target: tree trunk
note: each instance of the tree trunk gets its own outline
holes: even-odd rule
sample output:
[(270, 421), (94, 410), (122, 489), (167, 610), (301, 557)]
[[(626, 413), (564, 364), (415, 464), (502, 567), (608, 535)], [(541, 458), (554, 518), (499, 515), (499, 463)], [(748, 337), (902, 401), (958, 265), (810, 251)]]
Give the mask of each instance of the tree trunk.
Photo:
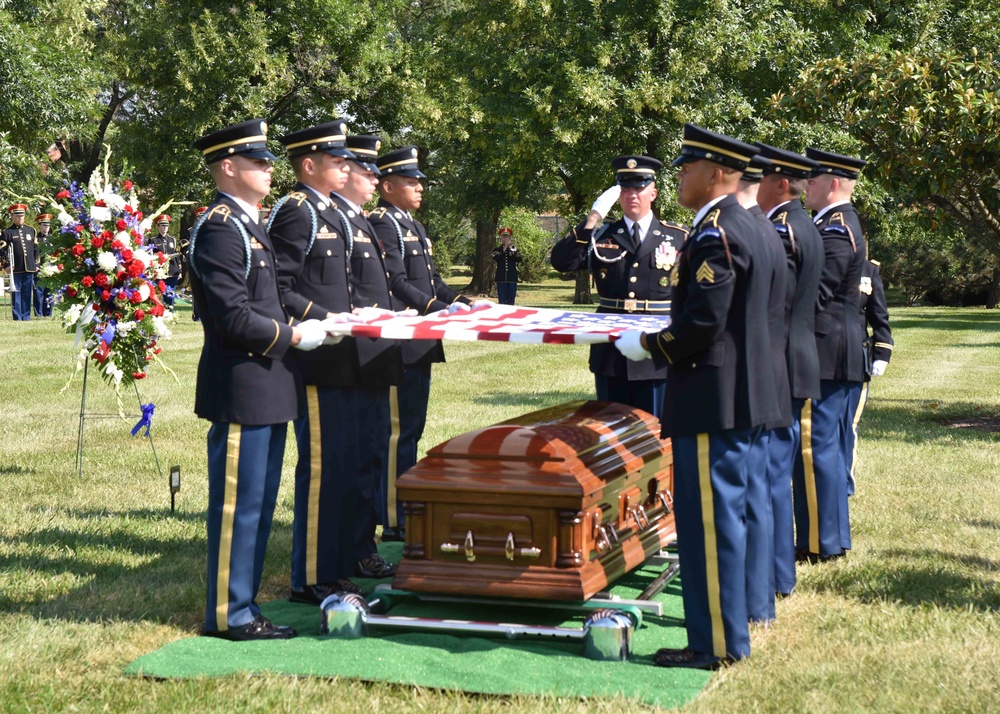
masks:
[(470, 293), (482, 295), (491, 295), (495, 290), (495, 266), (492, 257), (492, 251), (496, 243), (497, 225), (499, 218), (499, 212), (494, 212), (491, 216), (479, 216), (476, 221), (476, 252), (473, 267), (472, 281), (467, 289)]
[(989, 289), (987, 293), (986, 304), (986, 309), (995, 309), (1000, 301), (1000, 269), (995, 269), (994, 271)]
[(589, 270), (582, 269), (575, 272), (576, 279), (573, 305), (592, 305), (591, 283)]

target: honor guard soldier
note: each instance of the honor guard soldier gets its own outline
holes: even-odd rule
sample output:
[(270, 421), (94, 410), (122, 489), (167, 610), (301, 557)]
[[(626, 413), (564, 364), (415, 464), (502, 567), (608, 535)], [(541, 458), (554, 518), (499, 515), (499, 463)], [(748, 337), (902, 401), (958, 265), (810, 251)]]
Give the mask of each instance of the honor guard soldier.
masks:
[(314, 350), (328, 335), (318, 320), (310, 320), (293, 327), (281, 304), (272, 245), (253, 205), (270, 192), (273, 155), (267, 149), (267, 126), (262, 120), (251, 120), (222, 129), (194, 142), (202, 153), (218, 189), (216, 199), (193, 229), (189, 253), (193, 294), (204, 326), (204, 344), (198, 370), (195, 413), (212, 422), (207, 439), (209, 496), (207, 514), (208, 550), (207, 607), (204, 634), (231, 640), (287, 639), (296, 635), (292, 628), (275, 625), (262, 616), (256, 600), (279, 485), (288, 421), (300, 416), (298, 376), (289, 349)]
[(856, 395), (852, 390), (848, 399), (848, 408), (851, 421), (842, 450), (845, 458), (849, 481), (848, 494), (853, 495), (855, 487), (854, 470), (857, 458), (858, 426), (868, 399), (870, 379), (883, 375), (891, 358), (894, 343), (889, 322), (888, 310), (878, 261), (866, 260), (863, 267), (859, 293), (859, 322), (864, 338), (865, 364), (863, 388)]
[[(353, 553), (354, 533), (357, 529), (361, 470), (355, 384), (358, 378), (358, 363), (354, 338), (297, 355), (307, 404), (305, 416), (294, 422), (299, 454), (296, 464), (290, 600), (319, 605), (329, 594), (360, 591), (348, 578), (354, 574), (354, 563), (342, 555), (346, 548)], [(331, 199), (331, 193), (346, 186), (352, 155), (345, 145), (347, 127), (343, 121), (331, 121), (281, 137), (298, 182), (291, 192), (276, 203), (267, 228), (276, 253), (283, 306), (294, 320), (333, 319), (353, 309), (349, 256), (350, 236), (347, 219)]]
[(522, 256), (516, 247), (512, 245), (513, 233), (512, 229), (508, 227), (501, 227), (498, 233), (502, 244), (493, 249), (491, 256), (496, 264), (495, 280), (499, 304), (514, 305), (516, 300), (517, 286), (519, 278), (518, 271), (518, 265), (522, 260)]
[[(849, 496), (852, 490), (850, 454), (848, 448), (854, 413), (859, 402), (865, 376), (862, 344), (866, 333), (855, 316), (860, 309), (860, 284), (867, 253), (867, 246), (857, 212), (850, 202), (859, 174), (866, 162), (860, 159), (811, 148), (806, 151), (818, 164), (808, 186), (805, 203), (815, 214), (813, 220), (824, 236), (826, 260), (821, 286), (816, 325), (821, 374), (825, 394), (823, 404), (814, 404), (814, 472), (818, 490), (815, 505), (808, 498), (796, 504), (797, 522), (809, 525), (810, 542), (806, 542), (799, 533), (798, 547), (804, 558), (813, 561), (834, 557), (851, 548), (849, 509)], [(839, 522), (839, 553), (829, 533), (829, 521), (835, 513)], [(833, 411), (839, 406), (843, 408), (839, 422), (833, 423)], [(828, 503), (835, 489), (838, 506), (834, 508)], [(821, 429), (828, 429), (831, 433), (817, 433)], [(822, 406), (823, 414), (815, 413)], [(835, 438), (836, 448), (829, 441)]]
[[(385, 251), (391, 273), (401, 275), (413, 290), (419, 291), (419, 304), (409, 306), (425, 313), (448, 307), (453, 310), (468, 310), (470, 301), (447, 286), (436, 268), (432, 254), (432, 246), (424, 226), (411, 214), (421, 207), (425, 174), (419, 170), (417, 147), (403, 146), (381, 156), (375, 161), (381, 174), (377, 188), (380, 198), (369, 220)], [(445, 361), (441, 340), (408, 340), (402, 342), (403, 377), (398, 387), (390, 387), (391, 430), (385, 504), (380, 503), (383, 527), (382, 542), (405, 540), (403, 505), (396, 499), (395, 478), (416, 464), (419, 441), (425, 428), (430, 388), (432, 364)], [(490, 300), (472, 302), (477, 307), (494, 305)]]
[(27, 205), (22, 203), (16, 203), (7, 208), (12, 224), (0, 234), (0, 263), (12, 279), (10, 288), (13, 319), (17, 321), (30, 321), (35, 280), (38, 267), (36, 262), (35, 229), (25, 225)]
[[(384, 578), (393, 575), (396, 567), (384, 560), (377, 550), (375, 534), (381, 504), (386, 500), (382, 485), (387, 478), (390, 432), (390, 388), (400, 384), (402, 377), (402, 360), (398, 341), (384, 339), (356, 338), (359, 367), (357, 393), (359, 446), (362, 462), (359, 472), (360, 482), (353, 531), (355, 540), (353, 550), (345, 551), (346, 567), (353, 567), (355, 574), (364, 577)], [(350, 172), (346, 186), (333, 194), (333, 203), (346, 217), (348, 222), (344, 229), (350, 236), (350, 264), (355, 306), (394, 310), (390, 267), (387, 263), (385, 250), (364, 213), (363, 207), (374, 195), (379, 173), (376, 161), (381, 142), (377, 137), (369, 135), (350, 135), (346, 141), (347, 148), (355, 155), (350, 161)]]
[(172, 218), (168, 214), (161, 214), (154, 219), (158, 233), (150, 238), (150, 242), (156, 251), (162, 252), (168, 260), (168, 269), (165, 281), (167, 289), (164, 293), (164, 305), (173, 310), (176, 296), (176, 291), (181, 271), (181, 265), (180, 254), (176, 239), (168, 233)]
[(805, 410), (810, 400), (820, 397), (819, 359), (814, 327), (819, 281), (824, 259), (822, 239), (802, 205), (801, 198), (816, 163), (801, 154), (758, 143), (759, 154), (769, 160), (758, 193), (758, 203), (774, 225), (783, 244), (791, 273), (789, 287), (792, 291), (786, 351), (791, 404), (791, 425), (771, 430), (768, 443), (769, 479), (771, 488), (774, 537), (774, 585), (777, 593), (785, 597), (792, 592), (796, 582), (794, 517), (790, 478), (795, 469), (801, 469), (803, 430), (809, 437), (810, 421)]
[[(595, 201), (587, 218), (554, 246), (551, 257), (552, 266), (563, 273), (587, 268), (591, 272), (600, 297), (598, 313), (669, 315), (672, 290), (670, 276), (678, 253), (688, 233), (683, 226), (659, 221), (650, 208), (658, 193), (655, 184), (656, 171), (662, 168), (662, 162), (649, 156), (620, 156), (610, 162), (616, 173), (616, 183)], [(635, 362), (627, 360), (609, 344), (591, 346), (589, 366), (594, 376), (598, 400), (617, 402), (636, 407), (661, 417), (667, 368), (648, 359)], [(599, 225), (617, 199), (624, 217), (614, 223)]]
[[(777, 407), (780, 416), (777, 420), (767, 423), (751, 450), (748, 471), (747, 500), (747, 607), (750, 622), (769, 622), (775, 618), (774, 530), (771, 480), (784, 479), (778, 485), (789, 529), (792, 525), (790, 472), (786, 464), (772, 462), (769, 446), (772, 433), (777, 429), (788, 429), (792, 423), (790, 390), (786, 358), (788, 322), (794, 295), (794, 264), (786, 252), (775, 227), (762, 211), (756, 199), (766, 169), (771, 163), (768, 158), (758, 155), (753, 157), (740, 179), (737, 197), (741, 204), (754, 218), (762, 235), (763, 260), (767, 259), (773, 268), (768, 300), (768, 328)], [(788, 531), (788, 548), (790, 557), (794, 558), (792, 534)]]
[(763, 237), (756, 221), (734, 196), (741, 176), (757, 149), (735, 139), (686, 124), (679, 158), (678, 202), (696, 213), (689, 236), (681, 248), (669, 275), (673, 288), (670, 326), (656, 334), (627, 331), (613, 345), (631, 360), (653, 358), (657, 364), (668, 365), (661, 434), (672, 439), (674, 460), (674, 498), (688, 648), (659, 650), (653, 660), (660, 666), (710, 669), (750, 655), (746, 581), (746, 521), (747, 470), (750, 450), (763, 425), (779, 418), (775, 397), (768, 328), (768, 299), (773, 268), (761, 249)]
[[(36, 219), (37, 229), (35, 247), (35, 267), (40, 267), (48, 251), (52, 216), (51, 214), (39, 214)], [(33, 299), (34, 313), (36, 317), (51, 317), (54, 299), (48, 286), (36, 281)]]
[[(193, 211), (193, 218), (194, 222), (188, 230), (180, 245), (182, 272), (180, 282), (190, 289), (190, 269), (188, 261), (190, 238), (194, 226), (198, 221), (208, 210), (208, 206), (200, 206)], [(191, 304), (193, 321), (200, 322), (197, 312), (197, 308), (192, 298)]]

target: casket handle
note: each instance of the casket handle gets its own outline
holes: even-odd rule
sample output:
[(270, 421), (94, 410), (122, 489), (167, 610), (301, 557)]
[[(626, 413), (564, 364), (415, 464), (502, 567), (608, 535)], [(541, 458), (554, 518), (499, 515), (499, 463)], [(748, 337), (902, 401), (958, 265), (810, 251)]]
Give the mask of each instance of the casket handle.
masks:
[(524, 558), (536, 559), (540, 557), (542, 550), (536, 547), (522, 548), (517, 548), (515, 542), (513, 532), (509, 532), (505, 544), (505, 556), (508, 561), (513, 561), (516, 554)]
[[(465, 556), (468, 562), (474, 562), (476, 559), (474, 548), (475, 544), (472, 529), (467, 531), (464, 543), (464, 547)], [(463, 550), (463, 546), (453, 543), (442, 543), (440, 547), (441, 552), (446, 553), (458, 553)]]
[[(662, 503), (663, 507), (668, 515), (672, 513), (672, 509), (668, 498), (670, 495), (669, 491), (665, 492), (657, 492), (656, 496), (660, 501)], [(672, 501), (672, 498), (669, 500)]]
[(650, 523), (649, 519), (642, 505), (635, 508), (630, 508), (628, 512), (632, 516), (636, 523), (637, 527), (641, 530), (649, 527)]

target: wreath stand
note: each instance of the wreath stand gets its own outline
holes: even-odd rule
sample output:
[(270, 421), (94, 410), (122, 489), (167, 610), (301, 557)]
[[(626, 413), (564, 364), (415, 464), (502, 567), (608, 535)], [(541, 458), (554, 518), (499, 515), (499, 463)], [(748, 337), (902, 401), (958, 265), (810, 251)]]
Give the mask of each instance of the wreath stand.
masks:
[[(85, 424), (87, 419), (126, 418), (142, 418), (142, 402), (136, 382), (132, 383), (140, 410), (140, 415), (130, 415), (103, 413), (87, 413), (86, 409), (87, 391), (87, 384), (89, 369), (90, 357), (88, 356), (84, 369), (83, 384), (79, 423), (76, 460), (78, 479), (82, 479), (83, 465)], [(155, 448), (151, 433), (147, 431), (146, 437), (149, 441), (158, 474), (162, 481), (162, 469)]]

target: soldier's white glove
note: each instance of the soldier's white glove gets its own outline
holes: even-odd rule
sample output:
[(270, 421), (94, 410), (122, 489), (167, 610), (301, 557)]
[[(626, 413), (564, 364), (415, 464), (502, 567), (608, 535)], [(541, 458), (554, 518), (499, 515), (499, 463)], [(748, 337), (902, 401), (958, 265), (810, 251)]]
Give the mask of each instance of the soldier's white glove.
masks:
[(354, 308), (352, 312), (364, 322), (370, 321), (384, 315), (395, 315), (392, 311), (380, 308), (372, 307), (363, 307), (359, 308)]
[(444, 314), (451, 315), (458, 313), (471, 311), (472, 307), (468, 304), (460, 302), (453, 302), (443, 312)]
[(888, 362), (883, 360), (875, 360), (872, 365), (871, 374), (874, 377), (883, 375), (888, 365)]
[(471, 309), (477, 309), (484, 308), (493, 307), (497, 304), (491, 300), (485, 299), (477, 299), (471, 303)]
[(294, 328), (299, 331), (300, 339), (294, 348), (304, 351), (310, 351), (315, 349), (321, 345), (327, 337), (327, 332), (320, 320), (313, 319), (302, 322)]
[(606, 190), (596, 199), (591, 208), (591, 211), (597, 212), (602, 218), (606, 217), (613, 206), (619, 199), (621, 191), (621, 187), (616, 184)]
[(331, 330), (332, 326), (347, 323), (360, 323), (364, 321), (361, 318), (351, 313), (330, 313), (321, 323), (323, 327), (328, 333), (322, 344), (325, 345), (334, 345), (339, 343), (345, 335), (341, 334), (328, 334)]
[(642, 330), (627, 330), (622, 333), (614, 343), (615, 347), (628, 359), (634, 361), (639, 361), (651, 358), (651, 353), (641, 345), (641, 338), (644, 333)]

